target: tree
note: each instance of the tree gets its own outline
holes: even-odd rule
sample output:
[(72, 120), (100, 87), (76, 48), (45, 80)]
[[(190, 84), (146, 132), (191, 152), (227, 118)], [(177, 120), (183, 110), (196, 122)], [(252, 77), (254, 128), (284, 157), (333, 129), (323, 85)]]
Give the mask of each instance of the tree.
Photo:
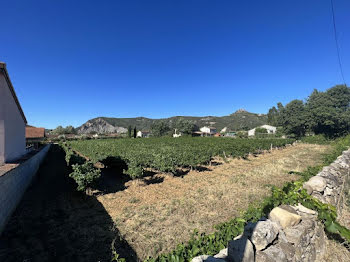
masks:
[(130, 124), (128, 127), (128, 137), (131, 138), (132, 136), (132, 128)]
[(306, 104), (307, 118), (307, 122), (310, 129), (312, 131), (316, 134), (323, 134), (329, 137), (333, 137), (343, 135), (349, 132), (349, 125), (350, 113), (349, 109), (350, 99), (350, 89), (343, 85), (338, 85), (329, 89), (325, 92), (321, 92), (317, 90), (314, 90), (308, 99)]
[(152, 124), (151, 129), (152, 134), (157, 137), (163, 136), (168, 132), (170, 131), (170, 128), (166, 121), (157, 121)]
[(302, 100), (294, 100), (289, 103), (286, 106), (283, 110), (281, 114), (281, 118), (283, 129), (286, 134), (298, 137), (304, 136), (306, 131), (306, 121), (305, 108), (304, 104)]
[(266, 128), (258, 127), (255, 129), (255, 134), (268, 134), (268, 132)]
[(67, 134), (76, 134), (76, 129), (72, 126), (70, 126), (72, 125), (68, 126), (64, 129), (64, 133)]
[(195, 130), (196, 126), (195, 125), (192, 121), (188, 120), (187, 120), (180, 118), (180, 120), (179, 118), (175, 124), (174, 123), (174, 128), (176, 129), (183, 134), (187, 134), (188, 135), (192, 134)]
[(133, 137), (136, 138), (137, 136), (137, 130), (135, 125), (134, 130)]
[(278, 111), (274, 105), (269, 111), (267, 115), (267, 120), (268, 124), (275, 126), (279, 125), (278, 124), (278, 118), (279, 114)]
[(52, 129), (52, 133), (58, 135), (64, 134), (64, 128), (61, 126), (57, 126), (53, 131)]

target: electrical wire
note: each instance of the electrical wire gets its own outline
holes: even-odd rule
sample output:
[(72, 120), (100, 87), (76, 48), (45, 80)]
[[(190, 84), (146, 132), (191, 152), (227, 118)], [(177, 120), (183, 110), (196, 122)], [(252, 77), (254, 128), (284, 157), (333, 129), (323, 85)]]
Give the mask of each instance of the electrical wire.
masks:
[(334, 35), (336, 47), (338, 59), (339, 67), (340, 67), (340, 71), (344, 85), (347, 86), (346, 83), (343, 71), (343, 68), (341, 60), (339, 44), (337, 31), (336, 24), (334, 8), (334, 5), (333, 0), (330, 0), (331, 4), (332, 15), (333, 21)]

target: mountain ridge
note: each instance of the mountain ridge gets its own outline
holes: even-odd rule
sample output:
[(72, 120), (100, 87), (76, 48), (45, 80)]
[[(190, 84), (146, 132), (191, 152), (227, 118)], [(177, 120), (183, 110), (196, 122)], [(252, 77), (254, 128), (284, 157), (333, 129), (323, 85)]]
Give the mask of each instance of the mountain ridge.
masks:
[(158, 121), (166, 121), (170, 126), (180, 119), (190, 120), (199, 127), (206, 126), (214, 126), (219, 131), (225, 127), (229, 130), (235, 131), (238, 130), (245, 130), (259, 126), (267, 123), (267, 116), (264, 114), (258, 114), (249, 112), (243, 109), (238, 109), (235, 113), (225, 116), (174, 116), (167, 118), (156, 119), (144, 117), (125, 118), (103, 117), (103, 116), (94, 118), (89, 120), (85, 123), (77, 128), (78, 134), (99, 133), (126, 133), (128, 126), (136, 127), (137, 130), (150, 130), (152, 124)]

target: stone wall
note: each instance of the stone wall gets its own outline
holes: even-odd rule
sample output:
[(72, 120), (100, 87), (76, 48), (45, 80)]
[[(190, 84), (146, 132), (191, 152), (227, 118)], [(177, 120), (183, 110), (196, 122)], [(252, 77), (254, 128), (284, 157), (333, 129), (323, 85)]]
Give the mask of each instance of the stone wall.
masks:
[[(236, 262), (268, 262), (291, 261), (295, 262), (304, 261), (317, 261), (321, 260), (326, 251), (326, 237), (323, 226), (317, 219), (318, 213), (299, 204), (296, 206), (290, 206), (284, 205), (274, 208), (270, 213), (268, 218), (263, 218), (256, 223), (248, 223), (244, 229), (244, 233), (228, 243), (228, 247), (220, 251), (217, 255), (213, 256), (204, 255), (194, 258), (191, 262), (201, 262), (205, 261), (210, 262), (219, 261)], [(350, 160), (350, 149), (342, 153), (332, 164), (324, 168), (317, 175), (313, 177), (303, 185), (309, 194), (323, 202), (336, 206), (338, 214), (342, 212), (342, 206), (344, 199), (344, 188), (346, 183), (349, 178)]]
[(37, 172), (41, 163), (45, 157), (51, 145), (47, 145), (37, 153), (27, 160), (25, 161), (15, 168), (5, 173), (0, 176), (0, 235), (8, 220), (13, 212), (20, 201), (27, 188), (30, 184), (33, 178)]

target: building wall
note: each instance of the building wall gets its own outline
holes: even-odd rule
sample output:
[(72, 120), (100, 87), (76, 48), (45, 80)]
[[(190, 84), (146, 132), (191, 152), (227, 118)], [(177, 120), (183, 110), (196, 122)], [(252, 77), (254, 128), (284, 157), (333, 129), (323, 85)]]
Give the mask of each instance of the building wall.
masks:
[(21, 114), (8, 86), (6, 79), (2, 72), (0, 72), (0, 121), (2, 122), (0, 125), (0, 142), (2, 142), (0, 146), (0, 164), (7, 161), (11, 161), (16, 159), (22, 156), (25, 152), (25, 123), (21, 115)]
[(5, 159), (4, 156), (5, 148), (5, 144), (4, 127), (4, 120), (0, 119), (0, 165), (4, 163)]
[(33, 178), (37, 172), (41, 163), (45, 157), (51, 145), (48, 145), (40, 151), (29, 159), (22, 163), (17, 167), (4, 174), (0, 175), (0, 235), (8, 220), (20, 201), (27, 188), (30, 184)]

